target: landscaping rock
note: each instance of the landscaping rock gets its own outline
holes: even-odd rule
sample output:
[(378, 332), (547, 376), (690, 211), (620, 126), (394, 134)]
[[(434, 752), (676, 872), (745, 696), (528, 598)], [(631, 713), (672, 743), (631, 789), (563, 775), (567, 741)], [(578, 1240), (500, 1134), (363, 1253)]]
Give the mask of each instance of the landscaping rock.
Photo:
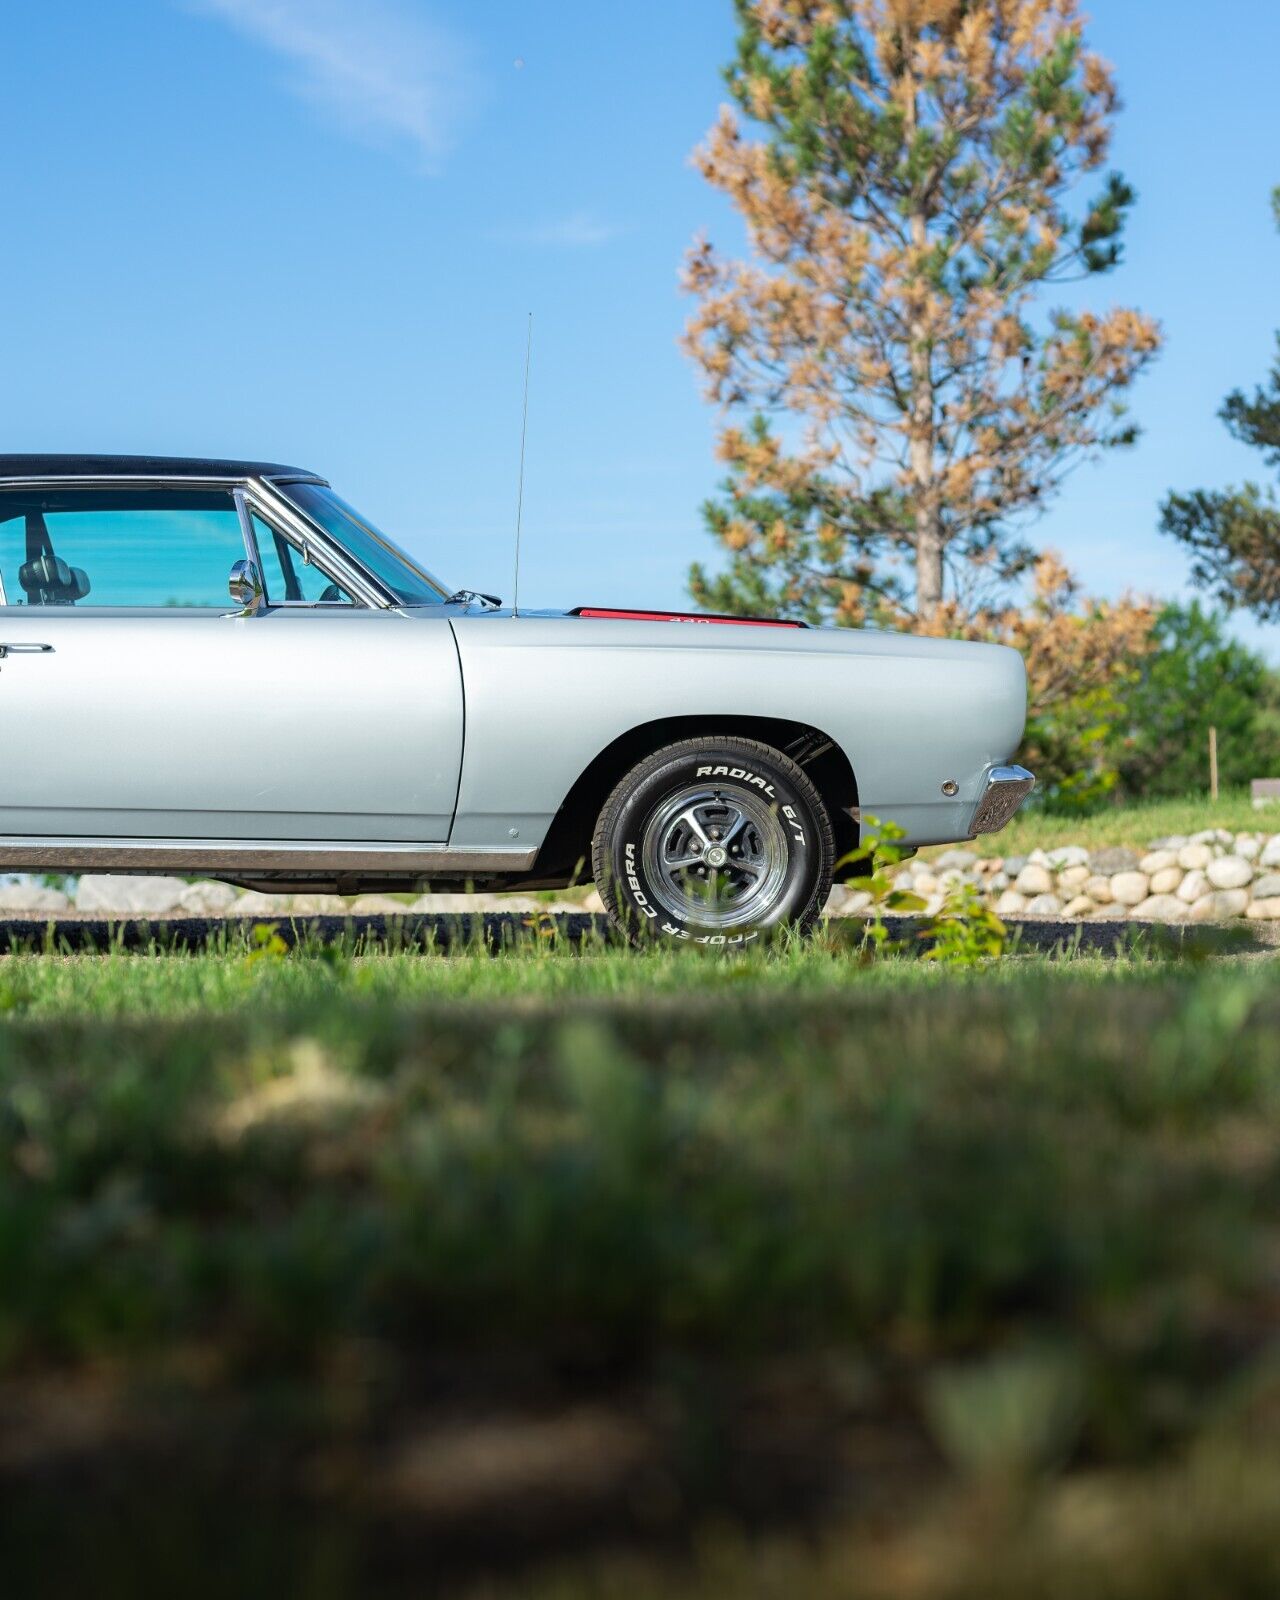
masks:
[(1141, 858), (1137, 852), (1124, 847), (1109, 847), (1093, 854), (1090, 863), (1095, 874), (1111, 877), (1117, 874), (1133, 871), (1138, 867)]
[(1110, 881), (1108, 877), (1097, 874), (1088, 878), (1084, 886), (1084, 892), (1096, 903), (1102, 905), (1110, 904), (1113, 900)]
[(1055, 895), (1051, 893), (1046, 893), (1035, 896), (1027, 903), (1024, 914), (1028, 916), (1057, 917), (1062, 914), (1063, 908), (1061, 900)]
[(343, 916), (349, 913), (349, 905), (347, 900), (337, 894), (311, 893), (301, 893), (292, 898), (291, 911), (297, 915), (320, 915)]
[(1261, 852), (1262, 844), (1254, 835), (1238, 835), (1234, 842), (1234, 850), (1237, 855), (1250, 860), (1256, 860)]
[(1015, 880), (1028, 863), (1028, 857), (1019, 855), (1014, 855), (1004, 858), (1003, 868), (1011, 880)]
[(1019, 893), (1029, 897), (1033, 897), (1051, 893), (1054, 887), (1053, 876), (1045, 865), (1030, 861), (1016, 879), (1015, 886)]
[(75, 896), (75, 907), (80, 912), (111, 916), (155, 915), (173, 912), (178, 909), (182, 893), (189, 886), (180, 878), (140, 875), (94, 874), (80, 877)]
[(1001, 917), (1016, 917), (1022, 915), (1027, 907), (1027, 898), (1016, 890), (1011, 889), (1004, 892), (998, 900), (994, 908), (997, 915)]
[(1163, 849), (1150, 852), (1139, 862), (1139, 870), (1151, 877), (1167, 869), (1177, 866), (1177, 851)]
[(1091, 868), (1084, 863), (1071, 865), (1058, 872), (1059, 886), (1063, 888), (1079, 888), (1089, 881), (1091, 874)]
[(22, 915), (34, 913), (56, 914), (68, 910), (70, 902), (66, 894), (59, 890), (32, 883), (18, 883), (0, 888), (0, 915)]
[(975, 852), (963, 849), (947, 849), (934, 862), (935, 868), (942, 870), (952, 870), (967, 871), (975, 866), (979, 859)]
[(1077, 919), (1093, 915), (1098, 909), (1096, 903), (1086, 894), (1081, 894), (1068, 902), (1063, 911), (1063, 915), (1068, 918)]
[(409, 909), (412, 913), (449, 916), (475, 914), (478, 908), (476, 897), (460, 893), (426, 893), (412, 902)]
[[(535, 914), (546, 914), (549, 909), (548, 903), (527, 895), (510, 895), (496, 899), (484, 909), (524, 916)], [(402, 914), (405, 908), (401, 907)]]
[(1195, 902), (1190, 909), (1190, 920), (1197, 923), (1229, 920), (1240, 916), (1245, 913), (1249, 903), (1248, 893), (1240, 888), (1212, 893)]
[(1280, 835), (1272, 836), (1263, 848), (1258, 863), (1263, 867), (1280, 867)]
[(1248, 906), (1247, 915), (1250, 919), (1259, 920), (1280, 920), (1280, 897), (1270, 897), (1261, 899), (1256, 899)]
[(937, 892), (939, 885), (939, 880), (929, 871), (920, 871), (915, 874), (912, 883), (912, 891), (926, 897)]
[(1075, 845), (1065, 845), (1053, 848), (1045, 853), (1047, 864), (1056, 871), (1084, 866), (1089, 863), (1089, 853), (1085, 848)]
[(1250, 883), (1254, 876), (1254, 869), (1252, 863), (1237, 855), (1224, 855), (1211, 862), (1206, 870), (1209, 881), (1215, 888), (1223, 890), (1241, 888)]
[(1170, 894), (1154, 894), (1136, 906), (1132, 914), (1135, 919), (1162, 922), (1179, 922), (1188, 919), (1189, 909), (1186, 904)]
[(238, 899), (238, 891), (229, 884), (210, 880), (203, 880), (185, 886), (178, 898), (178, 908), (191, 916), (220, 916), (228, 913)]
[(1188, 872), (1176, 891), (1178, 898), (1187, 904), (1194, 903), (1213, 891), (1205, 871), (1195, 869)]
[(1214, 901), (1217, 909), (1224, 918), (1238, 917), (1245, 914), (1251, 898), (1251, 891), (1239, 888), (1216, 891)]
[(1187, 870), (1203, 870), (1213, 858), (1213, 849), (1207, 844), (1188, 844), (1179, 850), (1177, 856), (1178, 865)]
[[(873, 898), (868, 891), (838, 887), (833, 890), (825, 910), (828, 916), (856, 916), (864, 914), (871, 909)], [(578, 907), (565, 905), (562, 909), (576, 911)]]
[(286, 915), (292, 910), (293, 900), (292, 896), (285, 894), (272, 894), (256, 891), (248, 891), (240, 896), (235, 904), (233, 914), (237, 916), (265, 917)]
[(1184, 875), (1181, 867), (1174, 865), (1155, 872), (1151, 874), (1151, 891), (1153, 895), (1173, 895), (1180, 885)]
[(1114, 874), (1110, 880), (1112, 899), (1117, 903), (1131, 907), (1136, 906), (1148, 897), (1150, 890), (1149, 879), (1145, 873), (1130, 870)]

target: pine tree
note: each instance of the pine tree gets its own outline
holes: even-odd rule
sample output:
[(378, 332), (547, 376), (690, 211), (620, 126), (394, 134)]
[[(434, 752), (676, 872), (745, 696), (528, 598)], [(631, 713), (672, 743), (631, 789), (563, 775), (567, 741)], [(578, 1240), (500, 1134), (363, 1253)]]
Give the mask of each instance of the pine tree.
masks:
[[(1185, 495), (1171, 494), (1162, 507), (1160, 527), (1192, 551), (1192, 578), (1227, 606), (1249, 608), (1265, 621), (1280, 618), (1280, 508), (1274, 488), (1246, 482), (1241, 488), (1222, 491), (1197, 490)], [(1219, 416), (1235, 439), (1260, 451), (1267, 467), (1280, 471), (1280, 338), (1277, 334), (1277, 355), (1266, 383), (1250, 397), (1236, 389), (1221, 406)], [(1278, 188), (1272, 196), (1273, 212), (1280, 227), (1280, 192)]]
[(870, 615), (921, 621), (974, 588), (1016, 578), (1032, 561), (1018, 524), (1043, 505), (1073, 461), (1132, 440), (1119, 398), (1159, 347), (1157, 325), (1134, 310), (1035, 312), (1044, 288), (1115, 267), (1131, 190), (1114, 172), (1074, 211), (1068, 201), (1079, 180), (1104, 168), (1117, 98), (1109, 69), (1085, 48), (1075, 0), (735, 0), (740, 36), (726, 82), (738, 111), (726, 107), (696, 160), (707, 180), (730, 197), (746, 221), (754, 259), (725, 260), (704, 240), (689, 254), (685, 284), (700, 302), (685, 341), (727, 417), (719, 452), (730, 469), (725, 498), (706, 507), (708, 527), (731, 555), (724, 577), (691, 571), (694, 596), (720, 610), (776, 609), (853, 624)]

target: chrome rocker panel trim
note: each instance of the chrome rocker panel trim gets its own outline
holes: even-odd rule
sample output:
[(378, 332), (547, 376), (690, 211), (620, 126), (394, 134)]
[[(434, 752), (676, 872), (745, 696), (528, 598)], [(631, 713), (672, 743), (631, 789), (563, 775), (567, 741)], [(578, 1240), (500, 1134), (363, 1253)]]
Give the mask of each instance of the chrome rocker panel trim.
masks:
[(975, 810), (967, 837), (974, 838), (982, 834), (998, 832), (1010, 821), (1034, 787), (1036, 781), (1033, 774), (1019, 765), (995, 766), (988, 773), (986, 789)]
[(338, 875), (356, 873), (452, 878), (475, 874), (528, 872), (537, 856), (537, 849), (452, 849), (442, 845), (389, 843), (376, 845), (345, 842), (304, 842), (162, 839), (157, 840), (65, 839), (46, 837), (0, 837), (0, 871), (80, 871), (88, 869), (127, 871), (143, 874), (288, 872)]

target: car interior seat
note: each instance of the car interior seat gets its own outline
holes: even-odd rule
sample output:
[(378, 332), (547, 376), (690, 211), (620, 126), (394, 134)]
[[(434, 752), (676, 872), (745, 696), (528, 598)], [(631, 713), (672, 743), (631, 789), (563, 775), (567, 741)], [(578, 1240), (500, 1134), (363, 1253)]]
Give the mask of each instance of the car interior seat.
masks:
[(19, 569), (18, 580), (29, 605), (73, 605), (87, 596), (91, 587), (89, 579), (83, 569), (70, 566), (55, 554), (44, 516), (39, 512), (28, 512), (25, 519), (26, 561)]

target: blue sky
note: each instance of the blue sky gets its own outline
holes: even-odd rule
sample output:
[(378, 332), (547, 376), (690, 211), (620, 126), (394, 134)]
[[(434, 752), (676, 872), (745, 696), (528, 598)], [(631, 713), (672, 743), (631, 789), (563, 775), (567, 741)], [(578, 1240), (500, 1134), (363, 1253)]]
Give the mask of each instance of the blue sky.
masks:
[[(714, 116), (733, 33), (729, 0), (470, 0), (48, 0), (11, 10), (0, 67), (0, 121), (8, 212), (1, 447), (256, 455), (313, 466), (449, 581), (510, 595), (525, 317), (536, 313), (522, 602), (680, 603), (688, 560), (708, 554), (697, 506), (715, 484), (714, 417), (676, 343), (687, 309), (675, 281), (685, 246), (700, 228), (729, 245), (740, 237), (732, 214), (688, 166), (688, 154)], [(1280, 317), (1280, 240), (1269, 222), (1268, 191), (1280, 178), (1280, 115), (1274, 91), (1280, 8), (1269, 1), (1093, 0), (1092, 40), (1116, 65), (1125, 99), (1114, 158), (1139, 191), (1123, 270), (1095, 288), (1099, 301), (1132, 301), (1163, 320), (1168, 348), (1133, 400), (1146, 436), (1136, 450), (1077, 472), (1033, 536), (1059, 549), (1097, 592), (1182, 592), (1187, 563), (1155, 530), (1157, 504), (1168, 487), (1221, 484), (1258, 469), (1213, 415), (1225, 391), (1263, 377)], [(1280, 630), (1240, 629), (1280, 660)]]

